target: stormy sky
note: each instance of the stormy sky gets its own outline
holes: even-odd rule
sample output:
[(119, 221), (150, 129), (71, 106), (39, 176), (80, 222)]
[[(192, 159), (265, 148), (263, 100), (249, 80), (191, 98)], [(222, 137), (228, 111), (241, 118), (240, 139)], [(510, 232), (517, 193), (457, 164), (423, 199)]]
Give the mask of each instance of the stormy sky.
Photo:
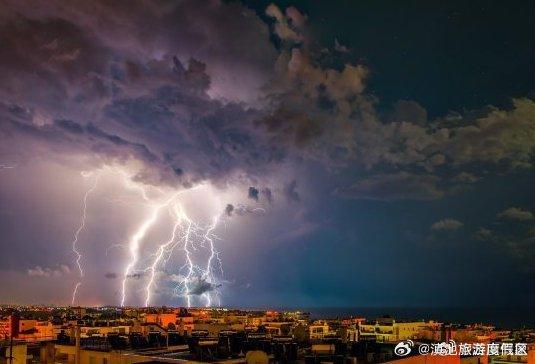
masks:
[[(127, 305), (143, 305), (148, 280), (153, 272), (151, 305), (184, 305), (186, 297), (176, 286), (184, 279), (185, 250), (178, 247), (164, 261), (149, 269), (159, 247), (173, 231), (173, 211), (163, 212), (140, 240), (138, 256), (126, 273), (132, 258), (132, 238), (165, 196), (176, 196), (185, 214), (210, 233), (222, 263), (209, 276), (192, 275), (188, 294), (197, 306), (206, 304), (202, 297), (211, 293), (224, 306), (530, 306), (535, 302), (535, 173), (533, 163), (535, 147), (535, 40), (531, 18), (535, 6), (525, 3), (451, 2), (339, 1), (319, 2), (221, 1), (0, 1), (0, 302), (69, 304), (74, 287), (81, 281), (76, 304), (120, 305), (122, 281), (128, 286)], [(72, 245), (75, 236), (85, 273), (80, 278)], [(193, 254), (198, 261), (206, 262), (206, 238)]]

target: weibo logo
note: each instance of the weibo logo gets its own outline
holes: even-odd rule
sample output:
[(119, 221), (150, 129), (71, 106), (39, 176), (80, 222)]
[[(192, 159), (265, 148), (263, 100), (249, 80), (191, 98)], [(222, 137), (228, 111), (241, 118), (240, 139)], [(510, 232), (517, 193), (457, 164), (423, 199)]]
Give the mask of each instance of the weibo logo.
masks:
[(409, 354), (414, 346), (414, 342), (411, 340), (406, 340), (401, 342), (400, 342), (396, 345), (394, 349), (394, 353), (398, 356), (405, 356)]

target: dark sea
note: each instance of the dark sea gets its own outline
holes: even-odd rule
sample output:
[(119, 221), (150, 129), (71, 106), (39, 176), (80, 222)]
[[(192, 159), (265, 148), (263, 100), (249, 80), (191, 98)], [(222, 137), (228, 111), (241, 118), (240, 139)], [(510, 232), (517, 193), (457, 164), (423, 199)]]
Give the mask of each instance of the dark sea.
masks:
[(500, 328), (516, 329), (521, 328), (535, 328), (535, 307), (528, 308), (524, 307), (498, 308), (428, 308), (388, 307), (362, 307), (360, 308), (323, 307), (319, 308), (300, 308), (299, 310), (311, 313), (311, 318), (318, 319), (353, 317), (363, 317), (371, 319), (387, 315), (400, 319), (435, 320), (440, 322), (464, 324), (477, 323), (490, 324)]

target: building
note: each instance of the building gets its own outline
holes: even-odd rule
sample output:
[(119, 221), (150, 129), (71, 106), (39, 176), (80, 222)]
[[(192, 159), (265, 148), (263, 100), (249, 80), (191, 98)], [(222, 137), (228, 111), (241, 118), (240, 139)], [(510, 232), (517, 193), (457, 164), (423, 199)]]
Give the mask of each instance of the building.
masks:
[[(27, 364), (28, 355), (27, 354), (27, 343), (19, 341), (15, 341), (14, 343), (6, 342), (0, 342), (0, 364)], [(12, 351), (13, 354), (11, 354), (11, 347), (13, 348)], [(12, 357), (12, 360), (9, 359)]]
[(429, 327), (430, 324), (434, 324), (434, 322), (427, 323), (424, 321), (396, 321), (395, 319), (388, 317), (382, 317), (384, 318), (379, 318), (374, 321), (364, 321), (359, 323), (359, 337), (363, 340), (372, 340), (378, 342), (396, 342), (407, 339), (413, 339), (417, 337), (421, 331)]
[(326, 336), (332, 336), (336, 335), (336, 332), (332, 331), (327, 321), (322, 320), (318, 320), (309, 325), (309, 330), (310, 340), (320, 340), (322, 339)]
[(145, 315), (145, 322), (148, 323), (155, 323), (165, 328), (176, 328), (177, 322), (177, 314), (175, 313), (159, 313), (155, 314), (149, 313)]

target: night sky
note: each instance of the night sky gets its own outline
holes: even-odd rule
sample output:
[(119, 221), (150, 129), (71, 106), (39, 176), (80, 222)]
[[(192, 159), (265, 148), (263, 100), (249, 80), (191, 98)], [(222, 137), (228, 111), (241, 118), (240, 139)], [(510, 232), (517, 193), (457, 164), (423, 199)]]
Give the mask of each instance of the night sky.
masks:
[[(535, 42), (533, 20), (535, 4), (526, 2), (439, 1), (244, 1), (28, 1), (0, 0), (0, 302), (70, 304), (74, 288), (79, 285), (74, 304), (119, 305), (126, 289), (125, 305), (144, 305), (149, 290), (151, 305), (201, 305), (253, 307), (335, 307), (382, 306), (533, 307), (535, 300)], [(158, 206), (162, 207), (133, 252), (133, 239)], [(199, 227), (194, 245), (181, 246), (190, 221)], [(155, 264), (159, 247), (172, 237), (179, 243)], [(184, 263), (190, 248), (196, 266), (190, 273)], [(84, 274), (79, 273), (73, 243), (74, 235)], [(221, 258), (208, 263), (211, 242)], [(182, 219), (173, 236), (177, 215)]]

